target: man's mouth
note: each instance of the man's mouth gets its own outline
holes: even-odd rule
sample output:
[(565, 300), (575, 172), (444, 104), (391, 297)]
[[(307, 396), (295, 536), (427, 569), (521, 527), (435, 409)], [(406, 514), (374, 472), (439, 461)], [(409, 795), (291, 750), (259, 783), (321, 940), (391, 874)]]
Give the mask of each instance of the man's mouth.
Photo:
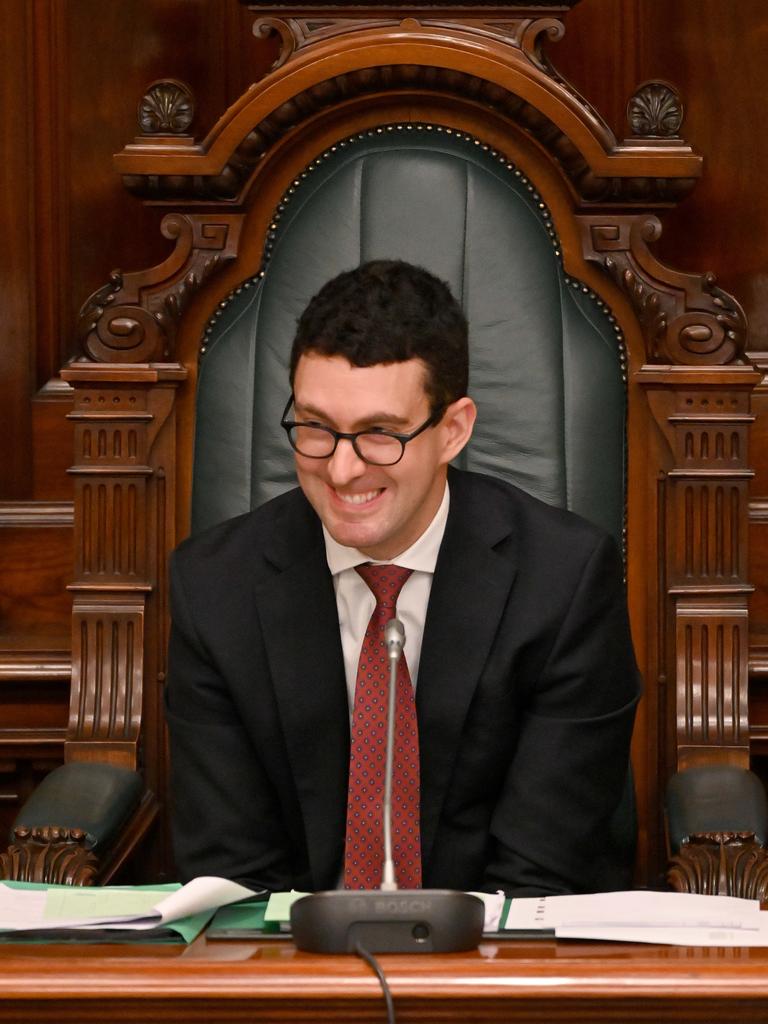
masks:
[(384, 488), (379, 488), (371, 491), (359, 493), (345, 494), (335, 491), (336, 496), (345, 503), (353, 505), (362, 505), (374, 500), (383, 492)]

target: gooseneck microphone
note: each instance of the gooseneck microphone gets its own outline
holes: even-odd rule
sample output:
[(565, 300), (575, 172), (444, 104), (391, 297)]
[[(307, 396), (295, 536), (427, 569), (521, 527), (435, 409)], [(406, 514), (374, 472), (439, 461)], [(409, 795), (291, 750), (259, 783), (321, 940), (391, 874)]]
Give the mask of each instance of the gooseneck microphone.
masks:
[(454, 952), (472, 949), (480, 942), (484, 921), (484, 907), (481, 900), (467, 893), (449, 890), (399, 890), (396, 882), (392, 852), (392, 790), (397, 669), (405, 641), (404, 627), (398, 619), (392, 619), (385, 626), (383, 639), (386, 646), (390, 668), (388, 700), (386, 758), (383, 806), (384, 859), (380, 890), (335, 890), (315, 893), (293, 902), (290, 913), (294, 944), (301, 950), (320, 953), (355, 953), (361, 947), (371, 952)]
[(394, 750), (394, 733), (396, 709), (397, 667), (402, 654), (405, 641), (405, 632), (402, 623), (397, 619), (392, 619), (387, 622), (384, 632), (384, 639), (389, 662), (389, 679), (385, 775), (383, 805), (383, 828), (384, 858), (380, 891), (389, 892), (397, 890), (392, 851), (392, 783), (394, 768), (393, 762)]

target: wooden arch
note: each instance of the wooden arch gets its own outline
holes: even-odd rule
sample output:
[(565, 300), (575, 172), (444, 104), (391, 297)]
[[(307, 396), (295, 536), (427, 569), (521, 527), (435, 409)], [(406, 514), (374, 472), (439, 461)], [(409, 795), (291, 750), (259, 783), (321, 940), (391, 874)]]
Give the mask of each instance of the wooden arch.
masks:
[[(466, 133), (522, 168), (552, 213), (567, 273), (609, 305), (627, 346), (629, 415), (628, 584), (635, 644), (647, 687), (634, 749), (641, 819), (638, 882), (656, 882), (665, 863), (659, 794), (673, 770), (703, 763), (749, 764), (747, 689), (747, 498), (751, 390), (759, 378), (745, 357), (746, 322), (737, 301), (720, 290), (711, 276), (678, 273), (658, 262), (650, 247), (661, 231), (660, 212), (687, 194), (701, 173), (701, 160), (674, 132), (679, 106), (673, 91), (659, 82), (645, 86), (633, 98), (633, 120), (644, 133), (620, 144), (597, 114), (551, 67), (541, 43), (560, 38), (569, 3), (483, 4), (410, 4), (405, 18), (386, 4), (256, 5), (256, 31), (277, 33), (281, 49), (275, 68), (226, 111), (203, 142), (184, 135), (179, 111), (190, 99), (180, 83), (163, 83), (161, 117), (149, 117), (145, 133), (116, 156), (116, 166), (133, 193), (168, 210), (161, 229), (175, 248), (160, 265), (129, 273), (117, 273), (83, 305), (80, 327), (84, 355), (61, 373), (75, 388), (76, 573), (73, 583), (73, 696), (67, 758), (137, 760), (140, 712), (144, 771), (149, 788), (164, 793), (166, 761), (161, 695), (165, 672), (167, 554), (187, 532), (197, 354), (220, 302), (261, 270), (281, 198), (323, 153), (351, 134), (417, 123)], [(76, 694), (96, 676), (108, 682), (111, 698), (132, 709), (130, 732), (117, 737), (106, 710), (86, 713)], [(151, 864), (166, 867), (170, 853), (161, 843)]]

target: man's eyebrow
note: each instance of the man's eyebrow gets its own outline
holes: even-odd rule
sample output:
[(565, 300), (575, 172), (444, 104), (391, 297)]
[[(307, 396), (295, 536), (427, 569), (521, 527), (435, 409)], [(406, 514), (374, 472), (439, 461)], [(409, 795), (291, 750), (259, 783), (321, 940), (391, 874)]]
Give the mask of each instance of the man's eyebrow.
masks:
[[(390, 412), (381, 411), (369, 414), (355, 424), (357, 430), (362, 430), (370, 426), (386, 423), (396, 426), (406, 426), (410, 423), (409, 419)], [(331, 418), (325, 412), (309, 404), (294, 402), (294, 409), (297, 415), (307, 416), (330, 422)]]

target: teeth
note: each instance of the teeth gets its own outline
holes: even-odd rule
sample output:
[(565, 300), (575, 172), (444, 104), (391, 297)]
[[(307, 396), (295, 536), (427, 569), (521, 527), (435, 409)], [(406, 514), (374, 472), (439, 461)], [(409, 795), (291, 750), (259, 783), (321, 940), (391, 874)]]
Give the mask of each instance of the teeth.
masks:
[(375, 490), (370, 492), (359, 494), (337, 494), (345, 502), (353, 504), (362, 504), (372, 500), (378, 496), (380, 490)]

